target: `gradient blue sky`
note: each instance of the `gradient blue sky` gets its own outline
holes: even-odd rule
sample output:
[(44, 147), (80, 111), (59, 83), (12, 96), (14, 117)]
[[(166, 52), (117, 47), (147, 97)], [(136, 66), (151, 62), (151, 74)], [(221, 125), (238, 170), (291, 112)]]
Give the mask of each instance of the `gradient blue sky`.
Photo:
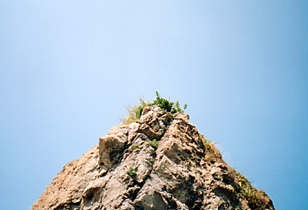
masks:
[(98, 142), (98, 138), (105, 135), (113, 125), (117, 125), (127, 106), (132, 105), (141, 97), (150, 100), (154, 100), (157, 89), (163, 97), (189, 104), (186, 113), (190, 114), (192, 123), (209, 139), (217, 143), (226, 161), (246, 176), (259, 189), (263, 189), (272, 199), (277, 210), (307, 209), (308, 181), (307, 127), (308, 123), (307, 97), (308, 83), (308, 1), (285, 0), (187, 1), (176, 0), (160, 1), (113, 0), (109, 1), (50, 1), (0, 1), (0, 142), (1, 162), (0, 177), (0, 196), (2, 209), (28, 209), (37, 200), (54, 177), (66, 163), (78, 158)]

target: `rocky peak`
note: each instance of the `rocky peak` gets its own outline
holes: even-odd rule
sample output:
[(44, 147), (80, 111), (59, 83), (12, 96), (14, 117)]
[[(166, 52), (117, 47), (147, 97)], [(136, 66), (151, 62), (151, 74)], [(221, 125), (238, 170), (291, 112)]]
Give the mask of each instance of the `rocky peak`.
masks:
[(65, 165), (63, 169), (53, 180), (39, 199), (30, 209), (50, 209), (54, 210), (71, 209), (95, 210), (100, 209), (137, 209), (209, 209), (238, 209), (274, 209), (271, 199), (262, 191), (252, 188), (247, 179), (229, 167), (224, 161), (219, 151), (200, 134), (194, 125), (189, 122), (189, 115), (182, 113), (172, 114), (163, 110), (157, 105), (144, 107), (140, 119), (130, 124), (112, 127), (105, 137), (99, 137), (99, 146), (95, 146), (80, 158)]

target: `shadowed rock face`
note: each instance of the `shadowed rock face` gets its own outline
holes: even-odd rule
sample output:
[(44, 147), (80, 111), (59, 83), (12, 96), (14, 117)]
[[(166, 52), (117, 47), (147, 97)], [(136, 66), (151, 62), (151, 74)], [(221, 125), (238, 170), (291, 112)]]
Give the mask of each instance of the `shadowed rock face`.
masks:
[[(244, 198), (241, 183), (235, 178), (233, 170), (223, 161), (220, 154), (213, 157), (209, 155), (195, 126), (189, 123), (189, 115), (177, 113), (173, 116), (163, 111), (157, 105), (145, 108), (139, 121), (126, 125), (113, 127), (106, 136), (99, 139), (99, 146), (95, 146), (80, 158), (65, 165), (63, 169), (53, 180), (39, 199), (30, 209), (49, 209), (53, 210), (72, 209), (94, 210), (101, 209), (134, 209), (138, 210), (145, 209), (219, 209), (256, 209)], [(259, 209), (274, 209), (272, 202), (263, 191), (263, 206)]]

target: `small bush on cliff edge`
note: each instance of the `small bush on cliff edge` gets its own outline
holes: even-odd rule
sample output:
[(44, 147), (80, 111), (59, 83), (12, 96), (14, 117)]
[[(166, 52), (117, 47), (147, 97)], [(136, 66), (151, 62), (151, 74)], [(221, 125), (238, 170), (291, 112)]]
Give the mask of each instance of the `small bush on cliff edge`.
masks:
[(187, 104), (185, 104), (183, 109), (180, 108), (179, 101), (176, 101), (175, 103), (163, 98), (159, 95), (158, 91), (156, 91), (156, 98), (153, 102), (148, 104), (148, 106), (154, 105), (158, 105), (164, 110), (167, 112), (169, 112), (173, 113), (173, 114), (178, 112), (179, 113), (183, 113), (186, 108), (187, 108)]
[(270, 199), (268, 198), (263, 190), (258, 190), (254, 188), (245, 176), (238, 172), (233, 168), (231, 173), (232, 173), (233, 178), (237, 180), (242, 190), (241, 191), (240, 196), (245, 198), (248, 202), (249, 207), (252, 209), (258, 210), (262, 210), (267, 209), (268, 206), (270, 202)]
[(139, 99), (139, 104), (134, 106), (129, 106), (127, 110), (126, 111), (128, 112), (128, 116), (126, 118), (122, 118), (121, 120), (121, 124), (128, 124), (140, 119), (143, 110), (145, 106), (148, 106), (157, 105), (161, 108), (167, 112), (174, 114), (177, 113), (184, 113), (184, 111), (187, 107), (187, 104), (184, 105), (183, 109), (180, 108), (180, 105), (178, 101), (175, 102), (175, 103), (161, 97), (157, 90), (156, 92), (156, 99), (152, 102), (151, 103), (140, 98)]

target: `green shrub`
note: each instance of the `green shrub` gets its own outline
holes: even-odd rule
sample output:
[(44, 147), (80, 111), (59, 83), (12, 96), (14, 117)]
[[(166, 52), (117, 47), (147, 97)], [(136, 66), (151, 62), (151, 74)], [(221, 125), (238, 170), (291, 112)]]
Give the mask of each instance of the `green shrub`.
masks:
[(136, 169), (131, 167), (130, 168), (127, 172), (127, 174), (131, 176), (135, 176), (136, 174)]
[(177, 100), (175, 103), (163, 98), (159, 95), (158, 91), (156, 91), (156, 98), (152, 103), (148, 104), (148, 106), (155, 105), (159, 105), (160, 107), (161, 108), (167, 112), (176, 113), (183, 113), (186, 108), (187, 108), (187, 104), (184, 105), (184, 110), (181, 109), (180, 106), (179, 102)]
[(121, 118), (121, 124), (129, 124), (136, 121), (136, 120), (140, 119), (143, 110), (145, 106), (148, 106), (157, 105), (168, 113), (173, 113), (171, 114), (178, 113), (183, 113), (186, 108), (187, 108), (187, 104), (185, 104), (183, 109), (180, 108), (180, 105), (178, 101), (175, 102), (175, 103), (163, 98), (159, 95), (158, 91), (156, 91), (156, 99), (151, 103), (139, 98), (139, 104), (134, 106), (129, 106), (127, 110), (126, 111), (128, 112), (128, 116), (125, 118)]
[(155, 149), (159, 148), (158, 147), (159, 141), (158, 142), (155, 138), (154, 140), (149, 140), (148, 143)]

